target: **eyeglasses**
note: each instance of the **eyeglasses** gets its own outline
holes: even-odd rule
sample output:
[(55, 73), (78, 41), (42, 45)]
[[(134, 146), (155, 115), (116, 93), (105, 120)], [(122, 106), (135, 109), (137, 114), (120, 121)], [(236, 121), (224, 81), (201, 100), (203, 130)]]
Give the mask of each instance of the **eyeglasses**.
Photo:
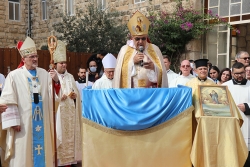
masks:
[(134, 37), (135, 41), (139, 41), (140, 40), (145, 41), (146, 39), (146, 37), (138, 38), (140, 37), (135, 37), (135, 39)]
[(183, 65), (180, 67), (185, 68), (189, 68), (191, 66), (189, 65)]
[(246, 72), (250, 72), (250, 70), (245, 70)]
[(39, 55), (34, 55), (25, 57), (26, 58), (32, 59), (37, 58), (39, 58)]
[(242, 75), (241, 76), (245, 74), (245, 72), (241, 72), (237, 73), (232, 73), (236, 76)]
[(250, 57), (243, 57), (245, 58), (241, 58), (239, 59), (250, 60)]

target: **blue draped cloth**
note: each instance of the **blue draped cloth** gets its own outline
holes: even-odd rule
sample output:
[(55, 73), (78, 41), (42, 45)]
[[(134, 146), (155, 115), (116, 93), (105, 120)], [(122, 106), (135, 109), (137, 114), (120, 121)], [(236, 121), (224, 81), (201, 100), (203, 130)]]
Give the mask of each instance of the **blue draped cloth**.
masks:
[(179, 88), (152, 88), (124, 89), (106, 89), (100, 90), (84, 89), (82, 93), (82, 100), (83, 98), (82, 107), (82, 116), (87, 119), (106, 127), (121, 130), (139, 130), (149, 128), (158, 125), (167, 121), (176, 116), (188, 108), (192, 106), (192, 89), (187, 87), (181, 87)]

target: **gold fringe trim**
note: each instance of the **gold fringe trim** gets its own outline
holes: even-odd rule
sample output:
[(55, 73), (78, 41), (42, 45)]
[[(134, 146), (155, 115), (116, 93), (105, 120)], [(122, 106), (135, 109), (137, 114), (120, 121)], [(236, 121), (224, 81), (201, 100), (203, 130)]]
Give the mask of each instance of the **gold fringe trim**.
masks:
[(134, 131), (129, 131), (117, 130), (103, 126), (85, 118), (82, 118), (82, 123), (86, 124), (92, 127), (107, 133), (113, 134), (119, 136), (131, 136), (147, 134), (152, 133), (159, 130), (172, 125), (184, 118), (190, 115), (190, 122), (192, 122), (192, 118), (191, 115), (194, 108), (195, 107), (191, 106), (181, 113), (175, 117), (159, 125), (146, 129)]
[(121, 74), (121, 88), (127, 88), (129, 87), (128, 82), (129, 81), (128, 76), (129, 78), (128, 71), (128, 67), (129, 61), (131, 58), (132, 54), (134, 50), (134, 49), (128, 46), (127, 51), (125, 53), (122, 65)]
[(161, 63), (158, 56), (156, 54), (153, 48), (152, 44), (149, 44), (148, 49), (149, 50), (147, 50), (149, 54), (153, 60), (153, 63), (154, 61), (159, 69), (158, 78), (158, 87), (161, 87), (162, 83), (162, 72), (163, 74), (162, 69)]

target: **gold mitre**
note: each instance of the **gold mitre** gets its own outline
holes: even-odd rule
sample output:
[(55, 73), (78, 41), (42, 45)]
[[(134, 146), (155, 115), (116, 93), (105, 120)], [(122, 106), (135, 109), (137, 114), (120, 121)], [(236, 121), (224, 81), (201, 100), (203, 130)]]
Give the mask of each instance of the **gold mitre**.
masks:
[(53, 57), (54, 63), (62, 62), (66, 62), (66, 47), (65, 43), (59, 40), (57, 42), (57, 46), (55, 52), (54, 51)]
[(33, 40), (29, 37), (27, 37), (24, 42), (20, 41), (19, 43), (18, 41), (17, 47), (21, 56), (24, 57), (31, 55), (37, 55), (36, 45), (35, 44)]
[(148, 33), (150, 23), (149, 21), (143, 14), (138, 11), (136, 11), (132, 17), (130, 19), (127, 25), (131, 35), (133, 36), (134, 35), (147, 35)]

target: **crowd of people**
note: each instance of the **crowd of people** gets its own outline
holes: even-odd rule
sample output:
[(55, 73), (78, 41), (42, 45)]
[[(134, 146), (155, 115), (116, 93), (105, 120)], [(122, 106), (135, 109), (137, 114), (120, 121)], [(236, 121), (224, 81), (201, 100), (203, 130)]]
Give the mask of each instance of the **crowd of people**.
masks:
[[(149, 41), (148, 37), (149, 21), (144, 15), (137, 11), (129, 21), (128, 26), (132, 37), (121, 49), (116, 60), (113, 55), (102, 50), (90, 57), (87, 63), (87, 69), (79, 68), (78, 74), (79, 78), (76, 82), (72, 75), (67, 72), (66, 53), (66, 46), (62, 41), (58, 41), (56, 50), (53, 55), (55, 68), (48, 72), (38, 67), (38, 57), (34, 41), (28, 36), (24, 42), (18, 44), (18, 49), (21, 55), (22, 65), (17, 69), (10, 72), (6, 79), (0, 74), (0, 111), (2, 114), (2, 129), (7, 131), (7, 137), (0, 140), (7, 140), (5, 152), (5, 158), (9, 160), (9, 167), (24, 166), (42, 166), (46, 163), (47, 166), (53, 166), (53, 139), (56, 138), (57, 144), (58, 162), (58, 166), (74, 166), (82, 159), (81, 112), (81, 98), (82, 90), (86, 87), (92, 87), (92, 89), (127, 88), (159, 88), (176, 87), (180, 85), (191, 87), (193, 93), (198, 89), (198, 85), (227, 85), (230, 92), (242, 115), (244, 122), (241, 130), (250, 151), (250, 139), (249, 135), (250, 131), (248, 124), (250, 112), (250, 64), (249, 66), (250, 58), (247, 52), (241, 51), (236, 55), (235, 62), (231, 69), (225, 67), (221, 70), (217, 67), (209, 63), (207, 59), (189, 60), (183, 60), (180, 64), (180, 73), (176, 73), (170, 69), (171, 61), (167, 55), (162, 55), (160, 49)], [(56, 115), (56, 136), (53, 136), (52, 101), (52, 89), (55, 89), (55, 100), (58, 105)], [(250, 162), (249, 155), (245, 167), (250, 167)]]

